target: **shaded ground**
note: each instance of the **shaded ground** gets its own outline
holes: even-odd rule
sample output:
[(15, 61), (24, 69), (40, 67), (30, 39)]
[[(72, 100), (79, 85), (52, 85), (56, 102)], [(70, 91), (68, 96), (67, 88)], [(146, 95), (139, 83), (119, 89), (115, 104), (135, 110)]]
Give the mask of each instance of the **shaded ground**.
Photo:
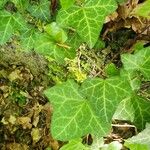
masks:
[(48, 86), (46, 85), (51, 85), (47, 73), (48, 69), (47, 68), (47, 62), (41, 57), (35, 54), (26, 54), (15, 52), (12, 48), (7, 47), (5, 50), (1, 47), (0, 58), (0, 121), (1, 119), (0, 126), (0, 149), (3, 150), (29, 150), (27, 149), (41, 150), (45, 149), (51, 146), (54, 150), (58, 148), (58, 143), (52, 139), (49, 130), (50, 126), (51, 110), (51, 106), (48, 101), (44, 98), (42, 94), (43, 90)]

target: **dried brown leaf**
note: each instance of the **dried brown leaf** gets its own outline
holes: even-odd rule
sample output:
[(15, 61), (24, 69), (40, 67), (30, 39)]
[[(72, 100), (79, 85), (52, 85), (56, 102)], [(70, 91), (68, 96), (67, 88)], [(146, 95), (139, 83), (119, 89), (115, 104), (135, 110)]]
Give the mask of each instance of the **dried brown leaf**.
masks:
[(31, 119), (32, 118), (26, 117), (18, 117), (17, 119), (17, 123), (21, 125), (22, 125), (23, 129), (28, 129), (26, 128), (31, 129), (32, 128)]

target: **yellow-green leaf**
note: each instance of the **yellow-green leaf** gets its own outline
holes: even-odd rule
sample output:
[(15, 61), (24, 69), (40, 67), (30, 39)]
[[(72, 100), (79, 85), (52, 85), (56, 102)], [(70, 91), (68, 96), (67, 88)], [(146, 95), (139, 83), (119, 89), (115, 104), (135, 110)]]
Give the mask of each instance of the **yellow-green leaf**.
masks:
[(74, 49), (68, 45), (66, 44), (64, 44), (58, 43), (52, 40), (50, 36), (46, 33), (41, 33), (41, 34), (37, 36), (35, 47), (34, 47), (36, 52), (39, 52), (37, 53), (42, 54), (46, 56), (49, 56), (57, 61), (57, 62), (62, 63), (64, 62), (64, 58), (74, 58), (75, 56), (75, 49)]
[(61, 5), (63, 9), (67, 9), (68, 8), (74, 4), (75, 0), (60, 0)]
[(58, 26), (56, 22), (52, 22), (52, 23), (45, 26), (45, 31), (57, 42), (64, 43), (67, 39), (67, 35), (63, 29), (62, 28)]
[(137, 5), (135, 8), (132, 12), (132, 14), (135, 14), (133, 15), (144, 17), (150, 19), (150, 0), (147, 0), (142, 3)]

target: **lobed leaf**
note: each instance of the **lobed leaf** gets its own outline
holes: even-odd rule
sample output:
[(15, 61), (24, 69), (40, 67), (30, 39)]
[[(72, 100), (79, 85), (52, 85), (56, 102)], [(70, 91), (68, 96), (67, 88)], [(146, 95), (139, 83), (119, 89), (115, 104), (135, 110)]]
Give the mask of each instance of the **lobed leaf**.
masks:
[(113, 0), (107, 0), (109, 1), (101, 0), (89, 0), (88, 2), (87, 0), (83, 6), (77, 6), (75, 5), (66, 10), (63, 9), (59, 11), (57, 18), (57, 22), (64, 26), (69, 26), (75, 29), (82, 39), (84, 43), (85, 41), (89, 46), (91, 48), (94, 46), (97, 41), (98, 38), (104, 22), (105, 18), (109, 13), (113, 12), (116, 8), (116, 2)]
[(101, 135), (103, 135), (107, 133), (110, 128), (110, 126), (108, 130), (108, 126), (102, 125), (106, 127), (103, 128), (101, 125), (105, 123), (101, 122), (100, 121), (99, 117), (95, 115), (95, 113), (90, 107), (88, 103), (85, 98), (81, 95), (79, 91), (79, 87), (75, 82), (71, 80), (72, 81), (67, 81), (67, 82), (60, 85), (58, 85), (50, 89), (45, 91), (45, 95), (49, 98), (52, 103), (54, 107), (54, 112), (51, 126), (51, 130), (53, 137), (60, 140), (65, 141), (80, 137), (87, 134), (89, 132), (94, 128), (98, 130)]
[(140, 71), (147, 80), (150, 80), (150, 66), (149, 68), (150, 64), (150, 47), (146, 47), (148, 48), (144, 48), (138, 51), (133, 55), (134, 54), (125, 54), (121, 56), (122, 60), (125, 70), (130, 71), (128, 72), (135, 71)]
[(52, 120), (51, 131), (54, 138), (65, 141), (65, 140), (69, 140), (74, 138), (78, 138), (89, 133), (93, 134), (97, 136), (102, 137), (107, 134), (110, 130), (111, 124), (111, 119), (114, 113), (117, 106), (122, 99), (130, 94), (129, 85), (121, 79), (119, 78), (113, 78), (104, 80), (100, 79), (92, 79), (87, 80), (80, 86), (73, 81), (69, 80), (63, 84), (57, 85), (45, 91), (45, 94), (53, 104), (54, 110), (53, 118)]

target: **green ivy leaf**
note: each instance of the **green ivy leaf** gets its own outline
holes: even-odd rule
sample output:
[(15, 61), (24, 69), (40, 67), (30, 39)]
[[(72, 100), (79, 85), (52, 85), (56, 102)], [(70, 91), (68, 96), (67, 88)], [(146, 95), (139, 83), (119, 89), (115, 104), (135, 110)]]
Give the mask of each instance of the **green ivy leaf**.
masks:
[(116, 69), (118, 68), (114, 65), (116, 64), (111, 63), (109, 64), (107, 64), (105, 68), (105, 72), (107, 73), (107, 76), (111, 76), (109, 77), (119, 75), (119, 69)]
[(113, 0), (107, 0), (109, 1), (101, 0), (88, 0), (90, 1), (86, 1), (86, 3), (82, 6), (75, 6), (75, 5), (66, 10), (63, 9), (59, 11), (57, 18), (57, 22), (64, 26), (69, 26), (76, 29), (76, 30), (84, 42), (88, 42), (87, 43), (91, 49), (95, 44), (96, 43), (103, 25), (105, 18), (109, 13), (113, 12), (116, 8), (116, 2)]
[(144, 1), (142, 4), (138, 4), (132, 12), (133, 15), (144, 17), (150, 19), (150, 0), (148, 0)]
[(51, 131), (54, 138), (57, 139), (64, 141), (67, 141), (75, 138), (79, 138), (84, 135), (88, 134), (90, 132), (96, 132), (98, 131), (101, 136), (105, 135), (110, 129), (110, 125), (105, 126), (107, 124), (102, 121), (100, 121), (100, 117), (96, 115), (94, 110), (93, 110), (88, 102), (85, 97), (83, 97), (80, 93), (79, 87), (74, 81), (70, 80), (65, 83), (56, 86), (45, 91), (45, 95), (49, 98), (53, 105), (54, 109), (53, 117), (51, 125)]
[(49, 9), (50, 5), (50, 1), (48, 0), (40, 0), (39, 4), (35, 5), (30, 5), (28, 9), (28, 10), (31, 14), (33, 16), (43, 21), (50, 21), (50, 10)]
[(145, 41), (144, 43), (144, 41), (140, 41), (136, 43), (135, 43), (132, 48), (133, 48), (133, 51), (138, 51), (144, 48)]
[(15, 31), (21, 30), (25, 28), (26, 28), (26, 24), (24, 20), (21, 15), (16, 13), (17, 14), (12, 14), (6, 11), (0, 11), (0, 44), (4, 44), (5, 43), (12, 37), (13, 33), (15, 33)]
[[(98, 115), (99, 116), (101, 116), (101, 119), (106, 122), (111, 122), (112, 117), (117, 107), (123, 98), (128, 97), (129, 97), (131, 93), (131, 89), (129, 83), (119, 77), (111, 77), (109, 78), (104, 80), (100, 79), (96, 79), (86, 80), (82, 85), (82, 89), (83, 87), (82, 93), (85, 94), (91, 105)], [(111, 107), (111, 111), (110, 109)]]
[(79, 35), (75, 32), (69, 32), (68, 34), (68, 38), (67, 43), (70, 45), (75, 49), (80, 48), (78, 47), (82, 44), (82, 40)]
[(140, 89), (141, 83), (141, 78), (138, 72), (134, 71), (136, 72), (132, 71), (127, 71), (123, 69), (121, 69), (120, 73), (121, 77), (122, 77), (129, 82), (131, 87), (132, 87), (132, 91), (136, 91), (136, 92)]
[(64, 62), (64, 58), (74, 58), (75, 56), (75, 50), (68, 46), (69, 45), (62, 44), (64, 45), (54, 42), (56, 41), (53, 41), (49, 35), (45, 33), (40, 34), (38, 37), (37, 36), (35, 47), (35, 51), (46, 56), (50, 56), (51, 57), (60, 63), (63, 63)]
[(70, 7), (74, 4), (75, 0), (60, 0), (61, 5), (63, 9), (66, 9)]
[(70, 80), (65, 83), (55, 86), (45, 91), (45, 95), (49, 98), (52, 103), (54, 108), (54, 112), (51, 127), (51, 131), (54, 138), (65, 141), (65, 140), (69, 140), (74, 138), (78, 138), (89, 133), (102, 137), (107, 134), (110, 130), (111, 124), (111, 119), (114, 113), (117, 106), (123, 97), (130, 95), (130, 88), (128, 84), (119, 78), (111, 78), (106, 80), (98, 79), (92, 79), (87, 80), (83, 83), (81, 87), (77, 84), (74, 81)]
[(82, 144), (82, 139), (76, 139), (78, 140), (73, 140), (69, 141), (69, 143), (65, 145), (61, 148), (59, 149), (62, 150), (91, 150), (89, 148)]
[(150, 124), (147, 124), (146, 127), (146, 129), (145, 129), (137, 135), (127, 140), (126, 140), (124, 145), (128, 147), (129, 148), (131, 149), (129, 150), (149, 150), (150, 148)]
[(105, 47), (105, 42), (100, 39), (99, 38), (93, 48), (98, 51), (104, 49)]
[(0, 0), (0, 9), (2, 9), (7, 2), (9, 0)]
[(132, 122), (134, 121), (134, 115), (135, 117), (134, 111), (134, 107), (132, 105), (131, 97), (126, 97), (128, 98), (123, 99), (118, 106), (113, 117), (113, 119), (122, 120), (128, 120)]
[(150, 122), (150, 112), (149, 114), (150, 106), (150, 101), (147, 100), (139, 96), (133, 94), (131, 97), (127, 98), (122, 101), (121, 102), (118, 107), (113, 117), (114, 119), (129, 120), (133, 122), (139, 130), (140, 129), (144, 129), (145, 127), (146, 122)]
[(45, 31), (57, 42), (64, 43), (67, 39), (67, 35), (64, 30), (57, 25), (56, 22), (52, 22), (52, 23), (45, 26)]
[(134, 115), (135, 113), (134, 123), (136, 124), (137, 128), (142, 129), (146, 128), (145, 127), (146, 122), (150, 122), (150, 111), (149, 113), (150, 107), (150, 101), (147, 100), (139, 96), (136, 96), (132, 97), (132, 104), (134, 108)]
[(120, 4), (124, 3), (128, 0), (115, 0)]
[(144, 48), (138, 51), (134, 54), (126, 54), (122, 55), (122, 60), (125, 70), (129, 71), (129, 72), (133, 71), (137, 70), (135, 71), (140, 71), (147, 80), (150, 80), (150, 66), (149, 68), (150, 64), (150, 47), (146, 47), (148, 48)]
[(34, 47), (37, 37), (39, 34), (36, 30), (31, 28), (26, 28), (28, 29), (23, 30), (21, 35), (20, 36), (21, 46), (23, 49), (24, 50), (29, 51), (34, 48)]

